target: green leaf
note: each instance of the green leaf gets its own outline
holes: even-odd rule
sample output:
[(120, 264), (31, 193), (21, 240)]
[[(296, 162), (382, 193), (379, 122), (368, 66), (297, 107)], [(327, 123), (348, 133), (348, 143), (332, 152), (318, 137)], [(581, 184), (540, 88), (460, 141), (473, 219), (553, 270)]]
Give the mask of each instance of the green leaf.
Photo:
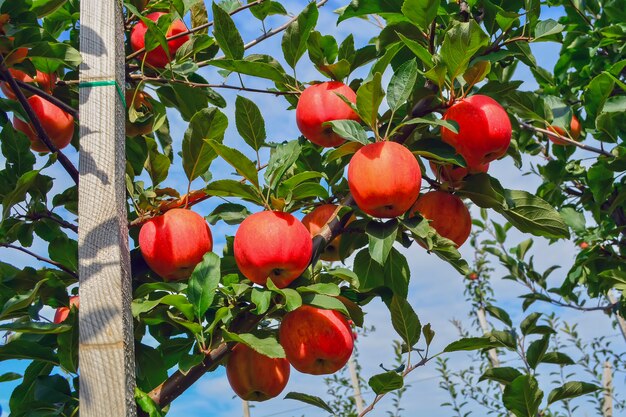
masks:
[(405, 0), (402, 7), (402, 13), (410, 20), (423, 30), (427, 30), (432, 22), (435, 18), (440, 4), (440, 0)]
[(384, 373), (380, 374), (374, 376), (369, 379), (368, 384), (377, 395), (382, 394), (396, 390), (402, 388), (404, 384), (403, 376), (393, 371), (389, 371)]
[(573, 230), (578, 233), (583, 232), (586, 226), (586, 221), (583, 213), (579, 212), (575, 208), (571, 207), (564, 207), (560, 210), (560, 214), (566, 224)]
[[(436, 138), (424, 138), (417, 141), (412, 147), (413, 152), (418, 155), (433, 160), (440, 161), (447, 164), (452, 164), (465, 167), (465, 160), (458, 154), (454, 148), (441, 140)], [(431, 120), (428, 124), (433, 124)]]
[(395, 294), (405, 298), (408, 297), (408, 289), (410, 278), (410, 269), (406, 257), (394, 248), (392, 248), (384, 265), (384, 274), (385, 286), (391, 289)]
[(194, 308), (194, 312), (197, 318), (202, 318), (207, 310), (212, 305), (217, 288), (221, 277), (220, 262), (219, 256), (212, 252), (207, 252), (203, 257), (202, 261), (196, 266), (189, 280), (189, 286), (187, 290), (187, 295)]
[(247, 144), (257, 151), (264, 145), (266, 137), (265, 123), (261, 113), (257, 105), (251, 100), (241, 96), (237, 96), (235, 104), (235, 118), (237, 130)]
[(526, 335), (531, 334), (537, 323), (542, 314), (542, 313), (535, 312), (530, 314), (526, 317), (524, 319), (520, 324), (520, 328), (522, 332), (523, 335)]
[(139, 388), (135, 387), (135, 399), (139, 407), (150, 417), (164, 417), (164, 414), (161, 409), (148, 394), (143, 392)]
[(8, 331), (18, 333), (43, 334), (57, 334), (69, 331), (73, 327), (67, 324), (63, 324), (30, 322), (21, 322), (17, 321), (15, 322), (0, 324), (0, 331)]
[(229, 225), (233, 225), (240, 224), (251, 212), (244, 206), (239, 204), (231, 203), (223, 203), (216, 207), (211, 214), (207, 216), (207, 220), (210, 224), (215, 225), (219, 219)]
[(381, 84), (381, 73), (378, 72), (374, 74), (372, 79), (361, 85), (357, 91), (356, 107), (360, 117), (365, 123), (375, 131), (378, 129), (376, 125), (378, 117), (378, 110), (385, 94)]
[(605, 201), (610, 193), (614, 178), (614, 172), (608, 169), (603, 162), (598, 162), (587, 170), (587, 181), (596, 202)]
[(225, 179), (212, 182), (205, 187), (205, 191), (207, 195), (227, 197), (229, 196), (242, 198), (242, 199), (256, 203), (259, 205), (263, 205), (263, 201), (252, 186), (233, 180)]
[(26, 359), (47, 362), (58, 365), (58, 359), (51, 347), (41, 345), (40, 343), (25, 340), (17, 339), (0, 346), (0, 361), (15, 359)]
[(428, 49), (416, 41), (408, 38), (401, 33), (397, 33), (399, 37), (402, 41), (420, 60), (424, 65), (427, 70), (431, 69), (434, 65), (433, 59), (432, 55)]
[(486, 370), (480, 378), (478, 382), (485, 380), (492, 380), (504, 385), (510, 384), (518, 377), (522, 375), (517, 369), (509, 367), (500, 367), (498, 368), (491, 368)]
[(475, 53), (481, 48), (488, 45), (489, 41), (489, 37), (484, 32), (478, 23), (473, 20), (469, 22), (455, 22), (450, 29), (446, 32), (440, 52), (440, 56), (447, 67), (449, 76), (453, 80), (459, 75), (464, 73), (467, 68), (470, 61)]
[(340, 289), (338, 285), (334, 283), (317, 283), (306, 286), (298, 287), (297, 291), (302, 292), (311, 292), (319, 294), (324, 295), (335, 297), (340, 295)]
[(227, 58), (237, 60), (243, 58), (244, 54), (244, 44), (235, 24), (227, 12), (215, 3), (213, 3), (212, 8), (214, 20), (214, 27), (213, 34), (220, 48), (224, 53)]
[(409, 348), (413, 347), (419, 340), (421, 333), (421, 324), (417, 315), (407, 300), (394, 294), (389, 307), (391, 314), (392, 325), (396, 331), (398, 333)]
[(371, 257), (368, 249), (364, 249), (358, 252), (354, 260), (354, 265), (353, 269), (358, 278), (358, 282), (357, 289), (361, 292), (366, 292), (378, 287), (383, 286), (385, 283), (383, 267)]
[(587, 394), (603, 389), (595, 384), (579, 381), (571, 381), (551, 391), (548, 397), (548, 404), (551, 404), (555, 402), (578, 397)]
[(558, 34), (564, 31), (565, 26), (558, 23), (552, 19), (548, 19), (543, 21), (538, 22), (535, 28), (535, 35), (533, 41), (537, 41), (538, 39), (552, 35)]
[(338, 21), (338, 23), (349, 18), (362, 16), (370, 14), (391, 13), (400, 13), (404, 0), (352, 0), (349, 5), (342, 9), (340, 9), (340, 15)]
[(210, 139), (222, 142), (228, 122), (228, 118), (217, 108), (206, 108), (196, 113), (192, 118), (183, 138), (182, 149), (182, 155), (183, 167), (189, 181), (192, 181), (207, 172), (211, 163), (217, 156), (216, 152), (205, 140)]
[(43, 42), (38, 42), (29, 49), (28, 56), (36, 68), (42, 72), (49, 73), (57, 71), (59, 67), (63, 66), (78, 67), (82, 61), (79, 51), (74, 48), (67, 43)]
[(32, 304), (40, 288), (48, 279), (43, 279), (38, 282), (31, 290), (23, 294), (18, 294), (6, 301), (0, 313), (0, 320), (4, 320), (10, 318), (12, 313), (26, 308)]
[(215, 66), (230, 71), (262, 78), (271, 80), (276, 82), (283, 83), (287, 81), (287, 77), (283, 70), (273, 65), (266, 62), (253, 61), (243, 60), (217, 59), (206, 62), (210, 65)]
[(540, 363), (548, 348), (550, 339), (550, 335), (545, 335), (544, 337), (531, 343), (528, 348), (526, 353), (527, 361), (530, 367), (534, 369)]
[(78, 243), (76, 240), (70, 239), (65, 236), (62, 236), (55, 239), (50, 243), (48, 251), (51, 259), (62, 264), (63, 265), (73, 271), (78, 272)]
[(270, 189), (275, 189), (281, 181), (285, 173), (296, 161), (300, 155), (301, 151), (301, 147), (296, 140), (277, 145), (271, 154), (267, 168), (264, 175), (266, 182), (270, 187)]
[(505, 190), (505, 196), (508, 208), (503, 210), (495, 209), (518, 229), (523, 232), (530, 233), (537, 236), (542, 236), (550, 238), (570, 238), (569, 230), (559, 213), (549, 203), (533, 194), (519, 190)]
[(58, 375), (45, 376), (41, 376), (36, 380), (34, 388), (34, 400), (50, 404), (57, 402), (68, 402), (71, 398), (71, 394), (68, 380), (64, 376)]
[(60, 365), (66, 372), (76, 373), (78, 368), (79, 338), (78, 319), (77, 321), (78, 311), (75, 309), (71, 309), (67, 319), (66, 319), (64, 323), (72, 323), (71, 329), (67, 332), (61, 333), (57, 336), (57, 340), (58, 346), (57, 353)]
[(434, 338), (435, 334), (435, 331), (431, 329), (431, 325), (432, 324), (428, 323), (427, 324), (423, 326), (422, 330), (425, 340), (427, 346), (430, 346), (431, 343)]
[(5, 195), (2, 201), (3, 209), (3, 218), (6, 218), (9, 214), (12, 207), (16, 204), (24, 200), (28, 191), (35, 183), (39, 174), (40, 170), (33, 170), (25, 173), (20, 176), (13, 190)]
[(563, 353), (559, 352), (546, 352), (541, 360), (542, 363), (556, 364), (564, 366), (569, 365), (575, 365), (575, 362), (567, 355)]
[(307, 49), (307, 42), (312, 31), (316, 25), (319, 13), (315, 2), (310, 2), (300, 14), (297, 19), (290, 24), (285, 31), (281, 43), (285, 61), (294, 69), (296, 64)]
[(333, 131), (334, 132), (343, 138), (350, 141), (359, 143), (365, 145), (372, 143), (372, 140), (368, 138), (366, 133), (363, 127), (357, 122), (353, 120), (335, 120), (324, 123), (323, 126), (331, 126)]
[(539, 410), (543, 396), (543, 392), (539, 389), (538, 384), (535, 378), (529, 375), (523, 375), (516, 378), (508, 385), (505, 388), (502, 396), (502, 400), (506, 408), (510, 411), (517, 417), (535, 417)]
[(255, 164), (242, 153), (236, 149), (231, 148), (213, 140), (205, 140), (212, 147), (215, 152), (234, 168), (236, 169), (237, 173), (246, 179), (257, 188), (259, 187), (258, 176), (258, 172)]
[(381, 222), (374, 220), (370, 221), (366, 226), (365, 231), (368, 236), (369, 242), (369, 251), (371, 256), (375, 261), (384, 266), (393, 246), (397, 234), (398, 226), (398, 222), (395, 218), (385, 222)]
[(256, 288), (252, 288), (251, 295), (251, 301), (255, 304), (256, 308), (252, 312), (257, 315), (261, 315), (265, 313), (269, 309), (271, 301), (272, 291), (266, 291)]
[(275, 285), (270, 278), (266, 284), (267, 288), (273, 292), (280, 294), (284, 298), (285, 309), (287, 312), (292, 311), (298, 308), (302, 305), (303, 301), (301, 296), (299, 292), (295, 290), (290, 288), (279, 289)]
[(0, 376), (0, 383), (4, 382), (8, 382), (23, 378), (22, 377), (22, 375), (12, 372), (8, 372), (1, 375)]
[(497, 348), (502, 347), (502, 343), (498, 341), (493, 338), (487, 337), (472, 337), (470, 338), (463, 338), (457, 341), (450, 343), (444, 350), (444, 352), (466, 351), (488, 349), (493, 348)]
[(415, 86), (417, 75), (417, 64), (415, 60), (411, 60), (401, 65), (391, 78), (387, 91), (387, 101), (391, 110), (394, 111), (398, 110), (409, 98)]
[(502, 309), (492, 305), (489, 305), (485, 307), (485, 309), (490, 315), (496, 318), (506, 324), (510, 327), (512, 327), (512, 322), (508, 313)]
[(296, 392), (289, 392), (283, 399), (290, 399), (300, 401), (305, 403), (322, 409), (326, 411), (332, 415), (335, 415), (335, 412), (325, 401), (318, 397), (312, 395)]
[(610, 96), (614, 88), (615, 81), (610, 74), (603, 72), (592, 79), (587, 86), (583, 89), (584, 93), (584, 104), (588, 117), (593, 120), (598, 116), (606, 101)]
[(285, 353), (283, 348), (275, 338), (271, 337), (261, 338), (249, 333), (236, 334), (223, 329), (224, 340), (236, 342), (244, 344), (261, 354), (271, 358), (285, 358)]
[(68, 0), (33, 0), (31, 7), (31, 11), (35, 13), (39, 19), (48, 15), (52, 13), (63, 6)]
[(316, 307), (328, 310), (335, 310), (340, 312), (349, 317), (349, 313), (346, 307), (340, 300), (335, 297), (320, 294), (312, 293), (307, 293), (302, 296), (303, 303), (315, 306)]

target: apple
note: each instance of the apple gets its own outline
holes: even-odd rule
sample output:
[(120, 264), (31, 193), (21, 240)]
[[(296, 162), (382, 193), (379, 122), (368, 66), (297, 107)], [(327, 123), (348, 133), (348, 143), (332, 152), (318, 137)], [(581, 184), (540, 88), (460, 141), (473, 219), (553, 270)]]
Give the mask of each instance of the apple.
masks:
[(489, 168), (489, 163), (477, 166), (475, 171), (471, 172), (467, 168), (454, 165), (441, 165), (430, 161), (430, 165), (431, 169), (435, 175), (436, 179), (443, 183), (447, 183), (454, 187), (459, 187), (463, 179), (470, 174), (481, 173), (486, 173)]
[[(175, 39), (167, 41), (169, 56), (161, 45), (150, 51), (139, 55), (137, 59), (144, 60), (145, 55), (145, 62), (157, 68), (165, 68), (171, 62), (177, 51), (189, 38), (188, 34)], [(148, 29), (146, 25), (142, 20), (135, 25), (131, 31), (130, 40), (130, 44), (133, 51), (137, 51), (145, 47), (145, 36)], [(183, 21), (179, 19), (175, 19), (171, 24), (165, 36), (170, 37), (188, 31)], [(163, 12), (154, 12), (145, 16), (156, 23), (162, 15), (167, 14)]]
[(283, 358), (271, 358), (257, 352), (246, 345), (239, 343), (233, 349), (228, 359), (226, 370), (227, 378), (234, 392), (241, 398), (247, 401), (265, 401), (279, 395), (287, 385), (290, 373), (290, 365), (287, 359)]
[[(573, 114), (570, 124), (570, 129), (569, 134), (573, 140), (577, 140), (580, 136), (581, 130), (581, 126), (580, 122), (577, 117)], [(549, 126), (547, 130), (549, 130), (559, 135), (567, 137), (568, 135), (566, 131), (560, 127), (556, 126)], [(551, 141), (556, 145), (570, 145), (569, 143), (559, 138), (554, 137), (550, 135), (547, 135), (550, 141)]]
[(395, 142), (383, 141), (364, 146), (353, 155), (348, 168), (348, 185), (357, 206), (366, 213), (374, 217), (389, 218), (396, 217), (404, 213), (413, 205), (419, 194), (421, 183), (421, 170), (416, 157), (405, 147)]
[(148, 134), (152, 132), (154, 123), (153, 106), (149, 100), (153, 98), (148, 93), (131, 89), (126, 91), (126, 101), (128, 109), (133, 108), (138, 113), (143, 116), (141, 121), (130, 122), (127, 112), (126, 123), (126, 136), (133, 137)]
[(473, 96), (462, 99), (453, 104), (444, 114), (443, 120), (454, 121), (458, 124), (458, 134), (442, 126), (442, 140), (455, 148), (458, 153), (463, 156), (470, 171), (479, 171), (481, 165), (488, 163), (499, 158), (505, 154), (511, 141), (512, 129), (510, 121), (506, 112), (502, 106), (492, 98), (482, 95), (473, 95)]
[(468, 279), (474, 281), (472, 280), (477, 280), (478, 278), (478, 274), (474, 272), (473, 272), (468, 275)]
[[(23, 71), (13, 68), (9, 68), (9, 71), (15, 79), (30, 84), (37, 83), (44, 92), (51, 94), (55, 86), (57, 79), (56, 73), (44, 73), (37, 70), (35, 77), (32, 77)], [(11, 87), (5, 82), (0, 83), (0, 88), (7, 98), (14, 100), (17, 98)], [(30, 95), (30, 93), (25, 91), (25, 95)]]
[(466, 241), (469, 236), (471, 229), (471, 217), (468, 209), (460, 198), (452, 194), (442, 191), (431, 191), (420, 196), (411, 210), (411, 214), (418, 212), (426, 219), (430, 220), (430, 226), (434, 228), (438, 234), (453, 241), (458, 248)]
[(587, 249), (589, 246), (590, 245), (586, 242), (584, 241), (579, 244), (579, 247), (583, 250)]
[(284, 288), (301, 275), (308, 266), (312, 252), (312, 241), (309, 231), (299, 220), (289, 213), (274, 211), (263, 211), (248, 216), (240, 225), (235, 235), (234, 242), (234, 257), (239, 269), (244, 276), (254, 283), (265, 285), (269, 276), (278, 288)]
[(53, 323), (59, 324), (65, 321), (69, 315), (70, 311), (73, 306), (77, 309), (79, 308), (79, 296), (69, 296), (69, 307), (61, 307), (57, 308), (54, 316)]
[(312, 85), (305, 89), (300, 96), (296, 109), (296, 119), (297, 125), (302, 134), (313, 143), (323, 147), (333, 147), (338, 146), (345, 142), (345, 139), (334, 133), (331, 126), (323, 126), (327, 122), (337, 120), (349, 120), (360, 121), (359, 117), (350, 106), (343, 101), (337, 94), (341, 94), (353, 103), (356, 103), (356, 94), (349, 86), (337, 81), (332, 81)]
[[(57, 149), (63, 149), (71, 142), (74, 131), (74, 118), (69, 114), (50, 102), (39, 96), (34, 95), (27, 99), (35, 114), (38, 118), (44, 130)], [(48, 147), (41, 141), (32, 125), (14, 115), (13, 124), (15, 129), (27, 135), (31, 142), (31, 149), (38, 152), (49, 152)]]
[[(315, 208), (315, 209), (303, 217), (302, 223), (309, 231), (312, 237), (318, 234), (321, 229), (326, 225), (338, 206), (333, 204), (325, 204)], [(331, 242), (327, 244), (320, 258), (321, 259), (327, 261), (337, 261), (341, 260), (339, 252), (341, 236), (336, 236)], [(356, 219), (353, 214), (348, 221), (348, 224)]]
[(151, 269), (165, 280), (182, 280), (188, 278), (206, 253), (212, 250), (213, 244), (212, 235), (209, 226), (203, 217), (189, 209), (177, 208), (166, 211), (163, 215), (148, 220), (142, 227), (139, 234), (139, 247), (146, 262)]
[(279, 341), (285, 351), (288, 360), (294, 368), (300, 372), (314, 375), (331, 374), (341, 369), (347, 362), (352, 354), (354, 341), (351, 328), (346, 318), (339, 311), (322, 309), (307, 305), (303, 305), (297, 309), (286, 314), (281, 322), (279, 330)]

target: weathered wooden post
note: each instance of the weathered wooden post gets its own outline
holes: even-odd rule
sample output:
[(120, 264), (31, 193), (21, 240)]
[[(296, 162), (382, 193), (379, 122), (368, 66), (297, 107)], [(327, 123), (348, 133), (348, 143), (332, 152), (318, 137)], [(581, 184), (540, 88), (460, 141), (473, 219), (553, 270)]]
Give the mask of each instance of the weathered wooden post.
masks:
[(82, 417), (119, 417), (136, 415), (134, 396), (135, 377), (132, 320), (130, 309), (131, 287), (127, 224), (125, 183), (124, 108), (122, 89), (125, 84), (122, 3), (118, 1), (81, 0), (80, 48), (83, 62), (80, 68), (80, 167), (79, 204), (80, 340), (80, 412)]

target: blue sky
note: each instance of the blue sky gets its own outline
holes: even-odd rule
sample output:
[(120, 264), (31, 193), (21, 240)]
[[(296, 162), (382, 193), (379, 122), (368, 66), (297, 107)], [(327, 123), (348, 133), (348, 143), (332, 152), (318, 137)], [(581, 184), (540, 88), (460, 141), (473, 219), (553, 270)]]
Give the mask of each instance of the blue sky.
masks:
[[(430, 322), (437, 334), (431, 352), (437, 352), (459, 336), (450, 319), (460, 319), (467, 329), (473, 328), (467, 314), (470, 306), (464, 301), (462, 278), (448, 265), (416, 246), (403, 251), (409, 261), (412, 276), (409, 299), (424, 324)], [(222, 369), (206, 376), (173, 403), (169, 415), (173, 417), (240, 416), (241, 404), (228, 385)], [(379, 364), (393, 364), (394, 358), (390, 340), (397, 338), (390, 325), (389, 312), (379, 301), (366, 306), (366, 324), (376, 326), (376, 332), (359, 340), (360, 360), (365, 378), (380, 372)], [(441, 409), (440, 404), (448, 400), (446, 393), (438, 388), (434, 362), (413, 372), (407, 379), (411, 386), (402, 400), (406, 415), (451, 415), (450, 409)], [(286, 110), (289, 105), (284, 99), (262, 94), (239, 93), (255, 101), (265, 118), (268, 140), (278, 142), (299, 136), (295, 121), (295, 112)], [(378, 31), (374, 26), (359, 20), (349, 20), (337, 26), (333, 10), (346, 4), (348, 0), (331, 0), (321, 9), (317, 29), (324, 34), (331, 34), (341, 41), (349, 34), (354, 34), (356, 47), (365, 45)], [(578, 323), (582, 338), (586, 340), (598, 335), (611, 335), (618, 351), (626, 347), (603, 313), (583, 313), (562, 309), (557, 313), (570, 323)], [(540, 270), (558, 262), (567, 269), (576, 254), (576, 247), (567, 241), (550, 245), (545, 239), (537, 238), (533, 250), (536, 266)], [(253, 417), (292, 416), (322, 417), (325, 413), (291, 400), (274, 399), (257, 405), (252, 410)], [(524, 317), (517, 297), (524, 292), (517, 284), (499, 279), (503, 272), (499, 267), (494, 274), (492, 283), (498, 299), (497, 305), (507, 309), (517, 324)], [(535, 191), (539, 181), (532, 175), (523, 176), (517, 169), (512, 169), (512, 159), (506, 158), (491, 165), (490, 174), (498, 178), (506, 188)], [(324, 377), (304, 375), (292, 370), (292, 376), (285, 393), (291, 391), (306, 392), (325, 397)], [(234, 125), (234, 103), (237, 93), (229, 90), (220, 90), (228, 102), (225, 112), (231, 121), (224, 142), (255, 158), (254, 153), (238, 135)], [(558, 44), (539, 43), (532, 46), (539, 65), (551, 70), (558, 57)], [(261, 35), (261, 24), (244, 11), (234, 18), (245, 41)], [(283, 61), (280, 45), (281, 34), (247, 51), (269, 54)], [(177, 155), (166, 184), (184, 192), (187, 182)], [(175, 112), (169, 113), (175, 153), (179, 150), (186, 125)], [(305, 55), (297, 67), (298, 79), (308, 81), (325, 79), (312, 66)], [(235, 228), (219, 223), (212, 228), (216, 243), (215, 251), (220, 254), (224, 234), (233, 235)], [(33, 263), (31, 259), (18, 253), (0, 249), (0, 256), (19, 266)], [(69, 179), (58, 165), (49, 170), (48, 174), (58, 179), (55, 190), (60, 191), (69, 185)], [(528, 69), (520, 65), (516, 78), (525, 81), (522, 88), (531, 90), (537, 87)], [(2, 383), (0, 387), (0, 404), (7, 414), (9, 394), (17, 383)], [(228, 177), (233, 170), (219, 159), (211, 167), (214, 178)], [(458, 352), (449, 356), (451, 369), (459, 369), (468, 365), (469, 356)], [(0, 362), (0, 374), (10, 371), (22, 372), (26, 364), (22, 361)], [(193, 208), (202, 215), (208, 215), (221, 200), (212, 199)], [(305, 0), (283, 2), (290, 13), (298, 13), (306, 4)], [(387, 399), (380, 402), (371, 416), (382, 416), (391, 406), (391, 401)], [(208, 68), (201, 72), (211, 83), (220, 83), (222, 79), (215, 70)], [(247, 87), (266, 87), (265, 81), (243, 77)], [(266, 28), (276, 27), (285, 20), (281, 17), (267, 19)], [(576, 400), (581, 406), (580, 415), (593, 415), (584, 400)], [(616, 376), (616, 390), (624, 392), (623, 376)], [(509, 241), (518, 242), (528, 238), (514, 231)], [(467, 259), (472, 258), (471, 248), (467, 245), (460, 250)], [(533, 308), (546, 312), (554, 311), (550, 306), (538, 304)], [(553, 274), (551, 285), (557, 285), (562, 279), (558, 272)], [(46, 247), (37, 241), (33, 249), (45, 253)], [(557, 17), (559, 11), (548, 11), (541, 18)], [(77, 164), (78, 154), (71, 149), (67, 155)], [(531, 161), (525, 158), (522, 172), (529, 172)], [(374, 397), (366, 388), (364, 394), (366, 404)], [(546, 391), (547, 376), (539, 378)], [(201, 188), (201, 183), (197, 182), (193, 188)], [(236, 79), (229, 79), (229, 83), (236, 83)], [(268, 159), (265, 152), (261, 158)]]

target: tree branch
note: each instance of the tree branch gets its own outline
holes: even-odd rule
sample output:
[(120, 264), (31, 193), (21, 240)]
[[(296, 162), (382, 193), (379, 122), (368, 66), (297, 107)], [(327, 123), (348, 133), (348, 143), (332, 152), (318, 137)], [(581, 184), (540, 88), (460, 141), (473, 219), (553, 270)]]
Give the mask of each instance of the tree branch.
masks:
[(234, 90), (269, 94), (277, 96), (296, 94), (301, 94), (297, 91), (275, 91), (263, 89), (250, 88), (239, 86), (223, 84), (215, 84), (199, 83), (178, 79), (171, 79), (160, 77), (149, 77), (142, 74), (133, 74), (129, 77), (134, 80), (139, 80), (147, 82), (160, 83), (170, 83), (172, 82), (186, 85), (191, 87), (204, 88), (230, 89)]
[[(166, 37), (166, 41), (174, 40), (200, 31), (208, 28), (214, 25), (214, 21), (212, 21), (188, 30), (168, 37)], [(267, 0), (257, 0), (241, 6), (229, 13), (230, 17), (242, 11), (252, 7)], [(130, 54), (126, 58), (126, 62), (138, 56), (147, 50), (144, 47)]]
[(2, 74), (3, 78), (9, 85), (15, 94), (17, 99), (23, 107), (35, 130), (38, 136), (51, 152), (56, 154), (58, 160), (77, 185), (79, 181), (79, 176), (78, 171), (69, 159), (54, 145), (41, 124), (37, 116), (34, 112), (27, 99), (14, 78), (4, 63), (4, 57), (1, 57), (0, 66), (0, 74)]
[(539, 128), (525, 122), (519, 121), (520, 125), (524, 128), (528, 130), (532, 130), (558, 139), (567, 143), (588, 151), (594, 152), (604, 156), (611, 157), (615, 156), (609, 152), (603, 150), (574, 140), (566, 136), (560, 135), (547, 129)]
[[(79, 115), (78, 111), (61, 100), (31, 84), (15, 79), (16, 83), (18, 84), (21, 89), (28, 91), (43, 98), (52, 103), (66, 112), (70, 114), (75, 118), (78, 119)], [(0, 80), (7, 81), (4, 74), (0, 72)]]
[(36, 221), (43, 218), (49, 219), (57, 223), (62, 227), (69, 229), (78, 234), (78, 226), (70, 222), (64, 220), (58, 216), (54, 213), (48, 210), (41, 212), (37, 212), (26, 214), (19, 217), (21, 217), (32, 221)]
[(66, 267), (60, 263), (36, 254), (22, 247), (6, 243), (0, 243), (0, 247), (3, 247), (17, 250), (27, 254), (35, 258), (40, 261), (47, 263), (56, 267), (71, 275), (78, 280), (78, 274), (74, 271)]

